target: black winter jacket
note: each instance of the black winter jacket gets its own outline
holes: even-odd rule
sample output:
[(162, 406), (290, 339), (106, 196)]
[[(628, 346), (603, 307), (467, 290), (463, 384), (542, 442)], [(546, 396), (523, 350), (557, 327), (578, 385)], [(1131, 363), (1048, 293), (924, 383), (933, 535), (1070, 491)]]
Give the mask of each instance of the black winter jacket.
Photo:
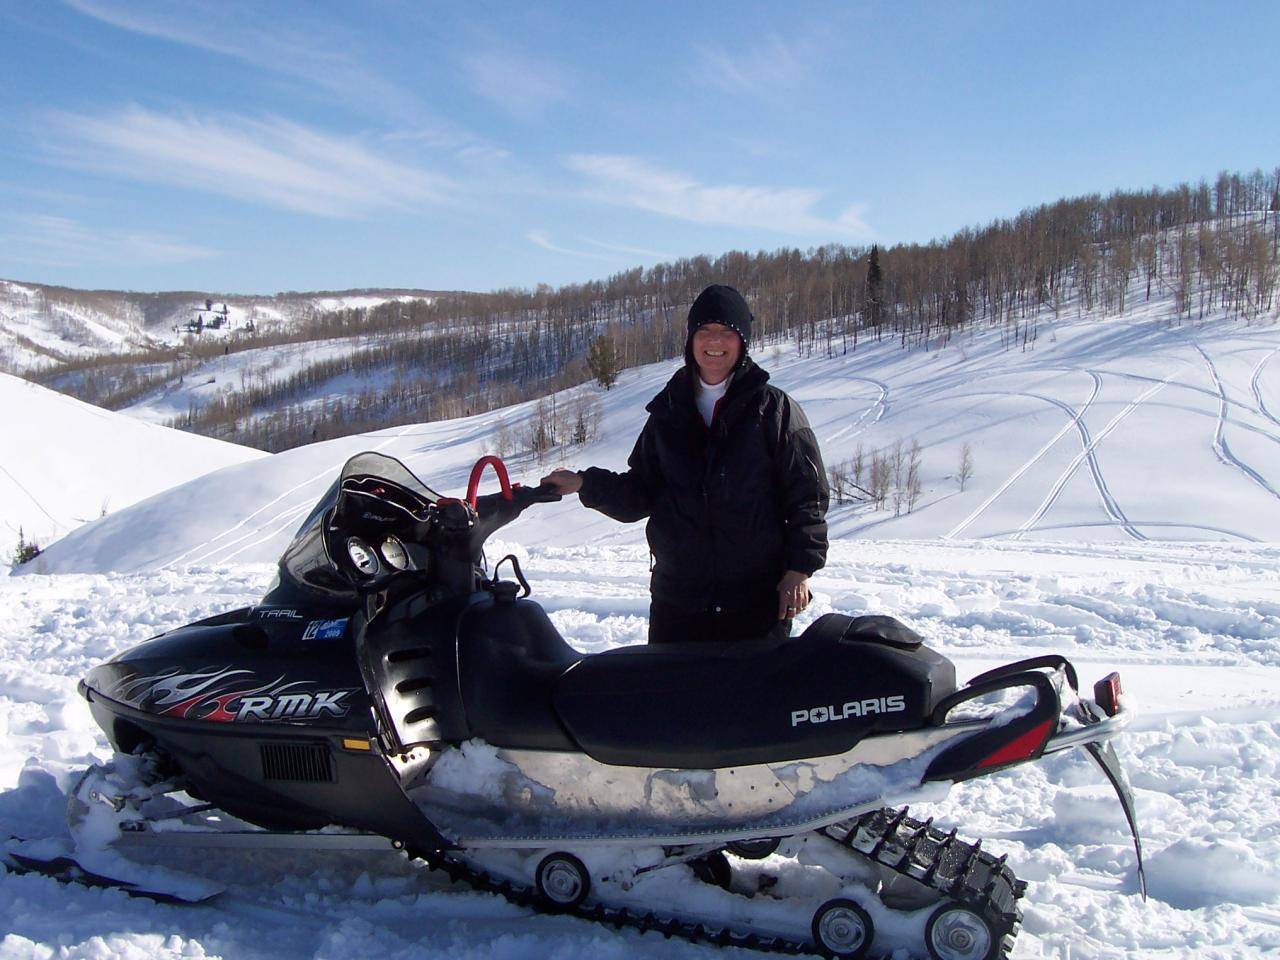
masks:
[(648, 517), (646, 532), (654, 560), (651, 582), (652, 598), (689, 614), (718, 607), (727, 610), (756, 610), (777, 605), (776, 585), (786, 569), (811, 574), (824, 566), (827, 548), (826, 512), (830, 496), (816, 439), (799, 405), (780, 389), (768, 385), (768, 374), (745, 357), (708, 428), (697, 411), (694, 391), (696, 375), (688, 366), (681, 368), (646, 408), (650, 415), (630, 455), (625, 474), (594, 467), (582, 471), (581, 503), (625, 523)]

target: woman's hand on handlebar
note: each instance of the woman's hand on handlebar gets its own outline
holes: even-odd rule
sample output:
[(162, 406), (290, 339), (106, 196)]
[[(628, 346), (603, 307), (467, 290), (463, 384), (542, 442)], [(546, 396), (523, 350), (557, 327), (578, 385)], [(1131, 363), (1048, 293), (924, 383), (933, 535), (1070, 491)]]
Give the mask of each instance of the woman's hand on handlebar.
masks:
[(577, 472), (561, 468), (553, 471), (541, 480), (541, 484), (552, 486), (562, 496), (579, 492), (582, 486), (582, 476)]

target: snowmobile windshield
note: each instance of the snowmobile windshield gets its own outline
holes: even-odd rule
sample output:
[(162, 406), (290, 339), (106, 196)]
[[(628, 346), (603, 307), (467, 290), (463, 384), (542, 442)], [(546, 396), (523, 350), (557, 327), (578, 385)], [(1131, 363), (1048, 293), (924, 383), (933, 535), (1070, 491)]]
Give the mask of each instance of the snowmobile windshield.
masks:
[(268, 595), (274, 600), (348, 606), (358, 602), (358, 594), (352, 582), (331, 557), (326, 527), (344, 491), (354, 486), (381, 481), (387, 490), (397, 492), (407, 504), (416, 501), (434, 503), (441, 497), (420, 480), (397, 459), (374, 452), (364, 452), (351, 458), (299, 528), (279, 562), (279, 586)]

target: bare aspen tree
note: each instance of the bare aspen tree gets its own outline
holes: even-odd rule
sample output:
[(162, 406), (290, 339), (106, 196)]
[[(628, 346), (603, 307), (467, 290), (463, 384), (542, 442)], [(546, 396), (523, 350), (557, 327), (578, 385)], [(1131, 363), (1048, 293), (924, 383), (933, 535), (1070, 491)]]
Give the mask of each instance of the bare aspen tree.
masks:
[(967, 483), (973, 476), (974, 466), (971, 445), (966, 441), (961, 448), (959, 466), (956, 475), (961, 493), (965, 490)]
[(905, 492), (907, 512), (912, 513), (922, 493), (922, 480), (921, 476), (922, 456), (920, 444), (917, 439), (913, 438), (908, 452), (906, 472), (906, 488)]
[(569, 443), (578, 446), (584, 445), (598, 438), (603, 413), (599, 398), (593, 395), (580, 392), (574, 396), (571, 407)]
[(545, 463), (550, 452), (555, 445), (555, 420), (553, 407), (545, 397), (538, 401), (533, 414), (526, 424), (524, 437), (526, 449), (533, 455), (539, 464)]
[(844, 462), (836, 461), (827, 466), (828, 480), (833, 497), (838, 505), (842, 505), (846, 502), (848, 477), (847, 466)]
[(859, 443), (850, 462), (850, 473), (854, 484), (860, 487), (864, 486), (865, 460), (863, 445)]
[(900, 437), (895, 443), (891, 457), (891, 476), (894, 512), (895, 516), (900, 515), (906, 497), (904, 445)]
[(501, 459), (506, 459), (512, 452), (512, 446), (511, 433), (505, 418), (499, 418), (496, 426), (491, 436), (491, 448), (494, 454)]
[(887, 498), (891, 482), (892, 469), (888, 457), (879, 451), (872, 451), (870, 460), (869, 475), (871, 498), (877, 509), (883, 506)]
[[(865, 466), (855, 458), (849, 458), (844, 464), (845, 483), (847, 499), (851, 501), (865, 501), (873, 499), (870, 492), (863, 484), (863, 476), (865, 472)], [(858, 474), (855, 479), (855, 467)]]

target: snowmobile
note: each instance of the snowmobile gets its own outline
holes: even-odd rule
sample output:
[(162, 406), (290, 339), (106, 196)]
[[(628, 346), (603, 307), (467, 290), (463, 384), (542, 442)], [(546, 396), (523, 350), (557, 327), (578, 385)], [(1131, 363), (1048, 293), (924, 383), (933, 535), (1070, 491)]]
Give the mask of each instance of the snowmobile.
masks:
[[(1081, 746), (1095, 758), (1119, 795), (1142, 864), (1131, 791), (1110, 742), (1131, 720), (1114, 673), (1082, 699), (1073, 667), (1058, 655), (1015, 662), (958, 685), (954, 665), (891, 617), (826, 614), (790, 640), (626, 647), (588, 656), (571, 648), (536, 601), (516, 556), (504, 557), (489, 573), (482, 550), (487, 537), (533, 505), (560, 499), (551, 488), (512, 486), (500, 459), (481, 458), (462, 499), (440, 496), (393, 458), (368, 452), (353, 457), (298, 530), (263, 601), (162, 634), (91, 670), (79, 689), (117, 752), (115, 764), (89, 770), (69, 800), (79, 829), (110, 817), (116, 842), (333, 846), (390, 843), (456, 879), (547, 911), (758, 950), (857, 958), (901, 950), (942, 960), (984, 960), (1007, 955), (1018, 927), (1024, 886), (1001, 859), (897, 805), (943, 798), (951, 784)], [(479, 496), (480, 477), (492, 465), (500, 492)]]

